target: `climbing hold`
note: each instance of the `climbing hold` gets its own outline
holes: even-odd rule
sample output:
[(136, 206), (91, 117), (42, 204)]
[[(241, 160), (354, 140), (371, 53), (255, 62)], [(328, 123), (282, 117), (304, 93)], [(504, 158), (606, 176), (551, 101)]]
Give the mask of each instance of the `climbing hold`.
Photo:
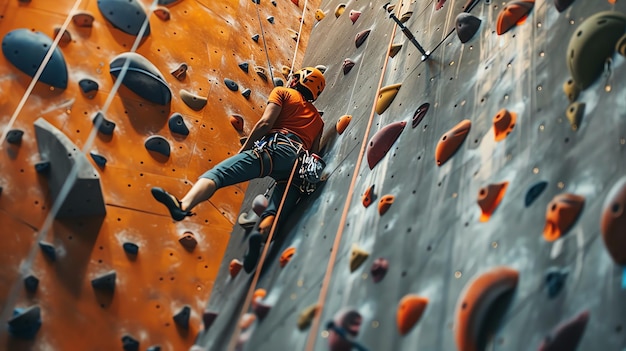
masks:
[(573, 79), (569, 79), (563, 84), (563, 89), (567, 97), (570, 102), (574, 102), (578, 97), (580, 93), (580, 87), (575, 83)]
[(99, 276), (99, 277), (91, 280), (91, 284), (94, 289), (108, 292), (113, 293), (115, 289), (116, 279), (116, 273), (114, 270)]
[(317, 9), (315, 12), (315, 17), (317, 21), (321, 21), (325, 16), (325, 14), (321, 9)]
[(393, 58), (394, 57), (396, 56), (402, 47), (402, 44), (392, 44), (389, 51), (389, 56)]
[(379, 282), (383, 279), (387, 272), (389, 263), (387, 259), (383, 258), (377, 258), (373, 263), (370, 269), (370, 275), (371, 275), (374, 282), (374, 283), (378, 283)]
[(82, 11), (78, 11), (72, 16), (72, 20), (75, 25), (79, 27), (88, 28), (92, 27), (94, 21), (94, 17), (90, 12)]
[(626, 34), (623, 34), (617, 42), (615, 48), (616, 51), (621, 55), (625, 57), (626, 57)]
[(418, 126), (425, 116), (429, 109), (430, 105), (429, 103), (423, 103), (423, 104), (419, 106), (417, 110), (415, 112), (412, 119), (412, 128), (416, 128)]
[(21, 144), (22, 138), (24, 133), (22, 130), (16, 129), (12, 129), (7, 133), (6, 140), (9, 144), (17, 145)]
[(184, 307), (179, 310), (175, 315), (174, 313), (173, 319), (176, 325), (184, 329), (188, 329), (189, 327), (189, 321), (191, 312), (191, 308), (189, 306), (185, 305)]
[(397, 326), (401, 335), (406, 335), (420, 319), (428, 303), (428, 299), (417, 295), (410, 294), (403, 297), (399, 303), (397, 310)]
[(346, 5), (342, 3), (337, 6), (334, 13), (335, 13), (335, 17), (337, 18), (339, 17), (344, 13)]
[(148, 23), (142, 36), (147, 37), (150, 33), (150, 27), (149, 22), (141, 4), (136, 0), (97, 0), (98, 8), (104, 18), (112, 24), (116, 28), (130, 35), (137, 36), (145, 23)]
[(104, 115), (101, 111), (97, 111), (92, 120), (93, 123), (100, 133), (104, 134), (105, 135), (112, 135), (114, 131), (116, 124), (113, 122), (106, 119)]
[(557, 10), (560, 13), (566, 10), (574, 1), (575, 0), (554, 0), (555, 7)]
[(167, 21), (170, 20), (171, 16), (169, 9), (168, 9), (165, 7), (161, 6), (157, 6), (154, 10), (153, 12), (159, 19), (163, 21)]
[(35, 293), (38, 287), (39, 282), (38, 278), (31, 274), (24, 278), (24, 286), (28, 293)]
[(291, 0), (291, 2), (297, 6), (299, 6), (299, 0)]
[(360, 350), (364, 350), (364, 347), (356, 347), (355, 343), (352, 339), (357, 338), (362, 321), (362, 317), (358, 311), (345, 309), (340, 311), (334, 316), (333, 321), (328, 323), (327, 328), (329, 329), (328, 340), (330, 351), (350, 351), (355, 349)]
[(594, 14), (582, 22), (575, 31), (570, 40), (568, 45), (566, 58), (569, 71), (575, 82), (580, 88), (584, 89), (591, 85), (604, 71), (606, 60), (612, 56), (615, 50), (615, 45), (626, 30), (626, 15), (615, 11), (605, 11)]
[(175, 70), (170, 73), (178, 80), (181, 81), (185, 79), (187, 70), (188, 70), (188, 65), (185, 63), (181, 63)]
[(244, 128), (244, 120), (242, 116), (234, 114), (235, 115), (231, 115), (229, 119), (231, 124), (237, 132), (242, 133)]
[(41, 310), (38, 305), (34, 305), (25, 309), (19, 308), (14, 309), (12, 317), (8, 321), (8, 331), (11, 336), (22, 339), (33, 339), (40, 328), (42, 323), (41, 316)]
[(492, 122), (493, 126), (495, 140), (496, 142), (501, 141), (509, 135), (514, 127), (515, 126), (517, 114), (506, 109), (501, 109), (493, 118)]
[(579, 102), (573, 102), (568, 106), (566, 113), (567, 118), (569, 121), (573, 130), (577, 130), (581, 122), (584, 115), (585, 103)]
[(157, 67), (144, 57), (134, 52), (126, 52), (115, 57), (110, 63), (109, 73), (117, 79), (123, 70), (124, 66), (128, 64), (128, 68), (121, 83), (139, 96), (151, 102), (162, 105), (168, 105), (171, 100), (171, 92), (167, 82)]
[(367, 151), (367, 157), (369, 168), (372, 170), (387, 153), (403, 131), (406, 124), (405, 120), (389, 124), (377, 132), (370, 140)]
[(352, 116), (350, 115), (342, 115), (338, 120), (336, 124), (336, 129), (337, 133), (341, 135), (345, 130), (349, 124), (351, 120)]
[(436, 4), (435, 5), (435, 9), (436, 11), (441, 9), (442, 8), (446, 1), (447, 0), (438, 0)]
[(139, 351), (139, 347), (140, 345), (139, 341), (133, 338), (132, 336), (128, 335), (124, 335), (121, 340), (122, 340), (123, 349), (126, 351)]
[(243, 62), (238, 64), (239, 68), (243, 70), (244, 72), (248, 73), (249, 68), (249, 64), (247, 62)]
[(353, 24), (356, 22), (362, 13), (362, 12), (354, 10), (351, 10), (349, 14), (349, 17)]
[(496, 28), (497, 34), (500, 35), (504, 34), (519, 23), (522, 23), (527, 17), (529, 12), (533, 9), (534, 5), (534, 0), (513, 0), (503, 7), (501, 11), (498, 16)]
[(132, 255), (137, 255), (139, 250), (139, 246), (137, 244), (130, 242), (126, 242), (122, 244), (123, 248), (123, 249), (127, 254)]
[(196, 111), (198, 111), (202, 109), (207, 103), (207, 98), (196, 95), (184, 89), (181, 89), (179, 93), (183, 101), (187, 106)]
[(546, 222), (543, 233), (544, 239), (550, 242), (554, 241), (565, 235), (568, 230), (572, 227), (579, 215), (584, 205), (585, 199), (584, 197), (578, 195), (567, 193), (556, 195), (548, 205), (546, 211)]
[(43, 241), (39, 241), (39, 246), (42, 252), (49, 260), (53, 262), (56, 261), (56, 251), (53, 245), (47, 242)]
[(239, 215), (238, 220), (238, 224), (244, 228), (245, 229), (249, 229), (253, 227), (259, 219), (259, 216), (252, 211), (248, 211), (250, 212), (244, 212)]
[(153, 345), (155, 346), (151, 346), (146, 349), (146, 351), (161, 351), (161, 346), (157, 345)]
[(353, 243), (351, 248), (350, 263), (350, 271), (353, 272), (358, 268), (359, 268), (364, 261), (369, 257), (369, 253), (363, 249), (359, 247), (356, 243)]
[(365, 41), (368, 37), (371, 31), (369, 28), (368, 30), (364, 30), (356, 34), (355, 41), (356, 48), (359, 48)]
[(250, 95), (251, 95), (251, 91), (248, 87), (247, 89), (243, 90), (241, 94), (247, 99), (249, 99)]
[(545, 274), (545, 283), (547, 290), (549, 298), (555, 298), (562, 289), (565, 283), (565, 280), (568, 274), (567, 269), (561, 269), (554, 267), (550, 267)]
[(234, 81), (230, 79), (226, 78), (224, 80), (225, 85), (232, 91), (237, 91), (238, 89), (238, 84)]
[(547, 186), (548, 182), (546, 181), (541, 181), (537, 183), (530, 187), (526, 194), (525, 199), (525, 207), (529, 207), (539, 196), (545, 189)]
[(378, 203), (378, 211), (381, 216), (385, 214), (393, 203), (395, 198), (393, 195), (385, 195), (383, 196), (382, 196)]
[(481, 20), (475, 16), (465, 12), (462, 12), (457, 15), (455, 23), (456, 32), (461, 42), (464, 43), (468, 42), (477, 32), (481, 24)]
[(487, 311), (498, 298), (516, 288), (519, 277), (519, 272), (508, 267), (497, 267), (477, 276), (467, 283), (460, 295), (456, 308), (456, 313), (454, 327), (456, 344), (459, 351), (470, 351), (477, 350), (478, 338), (485, 326)]
[(480, 188), (478, 196), (478, 203), (481, 209), (482, 213), (479, 220), (480, 222), (484, 222), (488, 221), (490, 217), (495, 210), (498, 206), (502, 199), (505, 193), (509, 183), (505, 181), (501, 183), (491, 184), (486, 187)]
[(206, 310), (203, 312), (202, 321), (203, 319), (204, 329), (205, 331), (208, 330), (217, 317), (219, 313), (207, 310)]
[(437, 165), (440, 166), (444, 164), (458, 149), (465, 139), (471, 127), (471, 121), (467, 119), (460, 122), (441, 137), (436, 147), (435, 158)]
[(254, 322), (255, 322), (257, 318), (255, 314), (251, 313), (246, 313), (240, 318), (239, 325), (242, 330), (248, 329)]
[(296, 248), (292, 247), (289, 247), (282, 252), (279, 261), (280, 267), (282, 268), (286, 266), (292, 258), (296, 251)]
[(372, 184), (364, 193), (362, 196), (362, 203), (365, 208), (369, 207), (375, 198), (374, 189), (374, 184)]
[(187, 231), (183, 233), (183, 234), (178, 240), (181, 245), (188, 251), (190, 252), (194, 250), (197, 245), (198, 244), (196, 239), (192, 232), (188, 231)]
[[(34, 77), (48, 52), (48, 49), (53, 47), (53, 41), (46, 35), (40, 32), (35, 32), (28, 29), (17, 29), (11, 31), (5, 35), (2, 41), (2, 50), (5, 58), (21, 71), (31, 77)], [(66, 89), (68, 82), (68, 71), (64, 57), (58, 46), (55, 48), (38, 80), (55, 88)]]
[(289, 78), (291, 77), (289, 77), (291, 73), (291, 68), (289, 66), (283, 65), (281, 69), (281, 73), (282, 73), (284, 77)]
[(267, 207), (269, 203), (268, 198), (262, 194), (259, 194), (254, 198), (252, 206), (253, 211), (260, 217), (263, 212)]
[(229, 271), (231, 278), (233, 278), (234, 279), (238, 274), (242, 268), (243, 266), (242, 262), (237, 259), (232, 259), (229, 265)]
[(561, 323), (552, 330), (543, 340), (538, 349), (538, 351), (576, 350), (586, 328), (587, 323), (589, 319), (589, 311), (586, 310), (581, 312), (572, 318)]
[(296, 31), (291, 29), (287, 29), (291, 38), (295, 41), (297, 41), (299, 36), (299, 33)]
[(81, 90), (86, 97), (90, 99), (94, 98), (99, 88), (99, 86), (97, 82), (91, 79), (85, 78), (86, 79), (81, 79), (79, 82), (79, 86)]
[(157, 135), (153, 135), (145, 140), (144, 145), (147, 150), (153, 151), (163, 155), (169, 157), (170, 153), (170, 145), (168, 141), (164, 137)]
[(350, 72), (350, 70), (354, 67), (355, 63), (354, 61), (349, 58), (345, 58), (342, 65), (344, 75), (345, 75)]
[(176, 133), (181, 135), (185, 135), (185, 136), (189, 134), (189, 130), (185, 123), (184, 124), (184, 119), (182, 115), (179, 113), (173, 113), (170, 117), (168, 121), (168, 126), (171, 132)]
[(254, 304), (253, 302), (252, 308), (254, 312), (259, 319), (259, 320), (263, 320), (269, 312), (272, 306), (263, 302), (259, 301), (262, 297), (255, 299), (253, 297)]
[(35, 164), (35, 169), (37, 173), (42, 174), (47, 173), (50, 169), (51, 164), (50, 163), (49, 161), (43, 161)]
[(395, 98), (402, 84), (398, 83), (388, 86), (382, 87), (379, 92), (376, 106), (376, 110), (377, 114), (382, 115), (389, 106)]
[(276, 87), (280, 86), (284, 86), (284, 83), (282, 79), (277, 77), (274, 77), (273, 82), (274, 86)]
[[(63, 33), (59, 41), (59, 45), (64, 46), (68, 45), (70, 42), (71, 44), (72, 38), (70, 33), (66, 28)], [(56, 38), (58, 35), (61, 29), (61, 27), (55, 27), (54, 30), (54, 37)]]
[(626, 206), (626, 177), (622, 177), (613, 185), (606, 198), (603, 208), (600, 225), (604, 244), (609, 254), (615, 262), (620, 265), (626, 265), (626, 234), (626, 215), (624, 209)]
[(277, 2), (274, 0), (271, 1), (272, 5), (276, 7), (277, 6)]
[(256, 66), (255, 65), (254, 70), (257, 74), (260, 77), (265, 81), (267, 81), (268, 80), (267, 75), (267, 73), (264, 67), (260, 66)]
[(265, 298), (267, 294), (267, 292), (266, 290), (262, 288), (257, 288), (253, 293), (252, 299), (251, 302), (253, 306), (257, 303), (257, 299), (258, 300)]
[(251, 39), (256, 42), (258, 42), (259, 38), (259, 34), (256, 34), (252, 36)]
[(318, 309), (317, 304), (314, 304), (307, 307), (299, 314), (297, 322), (297, 325), (300, 330), (303, 330), (309, 327), (316, 314)]
[(272, 16), (270, 16), (266, 18), (269, 23), (273, 24), (274, 22), (274, 17)]

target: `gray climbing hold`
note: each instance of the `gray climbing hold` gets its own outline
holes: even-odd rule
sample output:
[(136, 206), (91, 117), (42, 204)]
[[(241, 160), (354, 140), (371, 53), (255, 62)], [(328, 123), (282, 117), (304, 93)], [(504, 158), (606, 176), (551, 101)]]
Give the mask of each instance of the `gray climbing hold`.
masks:
[(137, 244), (130, 242), (126, 242), (123, 244), (123, 248), (125, 252), (131, 255), (137, 255), (138, 253), (139, 247)]
[(168, 121), (168, 126), (170, 130), (174, 133), (180, 134), (181, 135), (185, 135), (185, 136), (189, 134), (189, 130), (185, 123), (184, 124), (184, 119), (182, 115), (179, 113), (175, 113), (173, 114), (172, 114)]
[(107, 292), (113, 293), (115, 289), (116, 279), (116, 271), (111, 271), (92, 280), (91, 279), (91, 284), (94, 289)]
[(273, 16), (269, 16), (268, 18), (267, 16), (267, 21), (272, 24), (274, 23), (274, 18)]
[(184, 329), (188, 329), (189, 327), (189, 322), (191, 310), (192, 309), (188, 306), (184, 306), (183, 308), (176, 313), (173, 317), (174, 322), (180, 327)]
[(258, 42), (259, 38), (259, 34), (256, 34), (252, 36), (251, 39), (256, 42)]
[(35, 164), (35, 168), (36, 172), (40, 174), (44, 174), (48, 172), (49, 171), (51, 166), (49, 161), (43, 161)]
[(145, 37), (150, 34), (150, 26), (145, 12), (138, 0), (98, 0), (97, 2), (99, 10), (105, 19), (111, 23), (116, 28), (128, 34), (138, 36), (144, 22), (148, 22), (147, 23), (143, 36)]
[(246, 99), (250, 99), (249, 98), (251, 94), (251, 90), (249, 89), (245, 89), (242, 93), (242, 94)]
[[(2, 51), (7, 60), (20, 70), (33, 78), (39, 69), (48, 51), (52, 46), (53, 42), (51, 38), (40, 32), (34, 32), (28, 29), (16, 29), (6, 34), (2, 42)], [(66, 89), (68, 82), (68, 72), (66, 63), (60, 49), (56, 47), (38, 80), (53, 87), (62, 89)]]
[(127, 351), (139, 351), (139, 348), (140, 344), (138, 340), (129, 335), (124, 335), (122, 338), (122, 345), (124, 350)]
[(238, 89), (238, 84), (234, 81), (230, 79), (226, 78), (224, 80), (225, 85), (231, 90), (233, 91), (237, 91)]
[(26, 290), (30, 293), (35, 293), (38, 287), (39, 282), (38, 278), (31, 274), (31, 275), (28, 276), (24, 278), (24, 286)]
[(172, 93), (165, 79), (157, 67), (144, 57), (134, 52), (127, 52), (117, 56), (110, 62), (110, 74), (117, 79), (121, 73), (123, 68), (128, 60), (128, 69), (125, 74), (122, 83), (132, 91), (141, 97), (151, 102), (162, 105), (167, 105), (171, 102)]
[(196, 111), (198, 111), (202, 109), (207, 103), (207, 98), (196, 95), (184, 89), (180, 89), (180, 96), (183, 101), (187, 106)]
[(43, 241), (39, 241), (39, 246), (43, 254), (51, 260), (49, 261), (56, 261), (56, 251), (53, 245), (47, 242)]
[(102, 168), (106, 166), (107, 160), (104, 156), (97, 154), (94, 152), (90, 152), (90, 155), (94, 161), (98, 166)]
[(94, 97), (97, 92), (99, 88), (99, 84), (95, 81), (91, 79), (86, 78), (79, 81), (79, 86), (82, 92), (90, 99)]
[(42, 323), (41, 316), (41, 311), (39, 305), (35, 305), (25, 309), (16, 308), (13, 313), (13, 317), (8, 322), (8, 328), (9, 334), (16, 338), (25, 339), (33, 339), (40, 328)]
[(98, 111), (94, 116), (92, 121), (94, 125), (98, 130), (101, 133), (105, 135), (112, 135), (114, 131), (116, 125), (114, 122), (107, 120), (102, 112)]
[(244, 72), (248, 73), (249, 68), (249, 64), (246, 62), (242, 63), (238, 64), (238, 65)]
[(98, 172), (74, 143), (63, 133), (44, 119), (39, 117), (34, 123), (39, 152), (41, 159), (49, 160), (53, 166), (47, 177), (49, 190), (53, 201), (57, 198), (73, 167), (78, 167), (76, 178), (70, 191), (65, 198), (55, 218), (86, 216), (104, 215), (106, 211), (99, 179)]
[(169, 157), (171, 149), (168, 141), (163, 137), (158, 135), (154, 135), (145, 140), (144, 146), (148, 150), (153, 151), (163, 155)]
[(477, 17), (468, 13), (462, 12), (457, 15), (456, 20), (456, 32), (461, 42), (464, 43), (468, 42), (475, 34), (478, 30), (482, 21)]
[(18, 145), (20, 144), (24, 133), (22, 130), (14, 129), (9, 131), (6, 137), (7, 142), (11, 144)]

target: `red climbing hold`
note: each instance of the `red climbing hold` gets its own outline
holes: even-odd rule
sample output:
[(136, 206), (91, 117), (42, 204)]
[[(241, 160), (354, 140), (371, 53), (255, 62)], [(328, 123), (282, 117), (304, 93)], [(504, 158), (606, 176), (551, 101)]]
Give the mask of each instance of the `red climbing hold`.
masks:
[(572, 318), (560, 324), (546, 336), (540, 345), (537, 351), (555, 351), (576, 350), (586, 328), (589, 318), (589, 311), (583, 311)]
[(244, 124), (244, 120), (242, 116), (234, 114), (236, 115), (230, 115), (230, 122), (231, 124), (237, 132), (241, 133), (243, 132)]
[(505, 109), (501, 109), (493, 118), (493, 127), (494, 131), (495, 141), (500, 141), (507, 137), (515, 126), (517, 114), (509, 111)]
[(297, 249), (293, 247), (289, 247), (283, 251), (280, 257), (279, 262), (281, 268), (285, 267), (290, 261), (295, 253)]
[(397, 313), (397, 323), (398, 329), (401, 335), (406, 335), (420, 319), (428, 303), (428, 299), (417, 295), (406, 295), (401, 300), (398, 306)]
[(626, 211), (623, 210), (626, 208), (626, 177), (622, 177), (613, 187), (610, 191), (605, 201), (604, 208), (601, 219), (601, 230), (604, 243), (607, 250), (614, 261), (620, 265), (626, 265)]
[(242, 262), (236, 259), (232, 259), (229, 265), (229, 271), (231, 278), (235, 278), (241, 270), (243, 266)]
[(471, 121), (467, 119), (459, 123), (441, 137), (437, 145), (435, 155), (435, 159), (438, 166), (443, 165), (457, 150), (465, 139), (471, 127)]
[(534, 0), (514, 0), (506, 5), (501, 11), (498, 17), (497, 22), (496, 30), (498, 35), (502, 35), (515, 26), (519, 23), (523, 23), (527, 16), (529, 12), (533, 9), (534, 5)]
[(365, 208), (369, 207), (375, 198), (374, 189), (374, 185), (371, 185), (364, 193), (362, 196), (362, 201), (363, 205)]
[(382, 196), (378, 203), (378, 209), (379, 213), (381, 216), (385, 214), (391, 206), (393, 204), (395, 197), (392, 195), (385, 195), (383, 196)]
[(445, 4), (446, 0), (438, 0), (435, 6), (435, 10), (440, 10), (443, 6)]
[(508, 186), (508, 182), (501, 182), (503, 183), (491, 184), (486, 187), (480, 188), (478, 196), (478, 204), (482, 211), (479, 221), (484, 222), (488, 221), (490, 217), (495, 210), (498, 206), (502, 199), (505, 193)]
[(358, 49), (365, 41), (369, 35), (371, 30), (367, 29), (369, 30), (364, 30), (358, 33), (357, 34), (355, 38), (355, 44)]
[(399, 122), (395, 122), (388, 125), (383, 128), (374, 135), (368, 144), (367, 157), (369, 168), (372, 169), (378, 164), (380, 160), (384, 157), (400, 135), (404, 129), (406, 123), (404, 120)]
[(353, 24), (357, 21), (361, 14), (361, 11), (351, 10), (349, 14), (349, 17)]
[(344, 75), (348, 74), (355, 64), (355, 62), (349, 58), (345, 58), (342, 67), (343, 67), (343, 71)]
[(384, 258), (377, 258), (373, 263), (370, 270), (370, 273), (375, 284), (381, 281), (387, 273), (389, 264), (388, 260)]
[(578, 217), (584, 205), (585, 199), (584, 197), (568, 193), (564, 193), (554, 197), (547, 207), (546, 212), (546, 222), (543, 233), (544, 239), (550, 242), (557, 240), (567, 232), (571, 228)]

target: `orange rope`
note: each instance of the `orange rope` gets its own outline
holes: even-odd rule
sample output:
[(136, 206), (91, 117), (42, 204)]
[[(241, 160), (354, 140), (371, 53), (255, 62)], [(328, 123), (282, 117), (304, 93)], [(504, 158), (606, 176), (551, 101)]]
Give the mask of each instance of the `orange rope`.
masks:
[[(377, 91), (367, 126), (362, 141), (360, 151), (354, 169), (351, 183), (348, 189), (347, 196), (331, 253), (319, 296), (317, 306), (317, 310), (314, 317), (309, 334), (305, 351), (311, 351), (313, 350), (319, 329), (321, 315), (324, 307), (336, 258), (346, 222), (349, 209), (359, 171), (368, 141), (369, 133), (373, 124), (373, 120), (375, 115), (376, 106), (379, 96), (378, 92), (382, 86), (384, 78), (384, 73), (386, 69), (389, 58), (388, 54), (393, 44), (394, 37), (396, 32), (397, 24), (394, 24), (388, 47), (386, 53), (387, 58), (384, 63), (381, 76), (378, 84)], [(399, 13), (400, 6), (397, 7)]]

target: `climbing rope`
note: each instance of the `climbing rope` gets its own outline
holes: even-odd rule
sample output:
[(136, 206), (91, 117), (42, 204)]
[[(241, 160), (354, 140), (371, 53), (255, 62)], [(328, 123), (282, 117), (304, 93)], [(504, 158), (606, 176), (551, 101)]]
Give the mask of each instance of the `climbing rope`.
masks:
[(302, 13), (301, 16), (298, 33), (297, 34), (296, 44), (293, 57), (292, 62), (290, 69), (290, 75), (292, 71), (293, 72), (295, 65), (298, 49), (301, 35), (306, 11), (307, 5), (308, 0), (305, 0)]
[[(388, 46), (385, 53), (386, 57), (382, 69), (370, 115), (361, 144), (361, 147), (356, 161), (350, 185), (348, 189), (346, 199), (329, 259), (319, 296), (315, 316), (312, 322), (306, 346), (306, 351), (313, 351), (319, 330), (321, 316), (323, 311), (328, 290), (337, 255), (346, 223), (349, 210), (359, 172), (368, 142), (368, 138), (373, 124), (377, 102), (379, 98), (378, 92), (382, 87), (386, 69), (389, 59), (389, 53), (392, 47), (397, 28), (397, 24), (394, 23)], [(399, 13), (401, 4), (396, 8)]]

